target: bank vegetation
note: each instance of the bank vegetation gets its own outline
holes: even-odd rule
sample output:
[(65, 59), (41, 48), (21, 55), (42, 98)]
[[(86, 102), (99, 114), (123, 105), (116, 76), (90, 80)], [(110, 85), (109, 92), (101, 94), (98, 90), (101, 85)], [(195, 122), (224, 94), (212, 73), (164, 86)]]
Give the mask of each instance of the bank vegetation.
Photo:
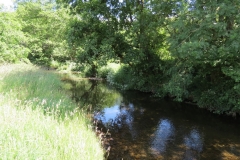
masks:
[(103, 150), (91, 127), (90, 121), (87, 117), (85, 112), (75, 103), (72, 100), (69, 93), (64, 88), (59, 76), (51, 71), (44, 70), (32, 65), (20, 64), (0, 65), (0, 128), (0, 155), (1, 159), (17, 159), (21, 160), (32, 159), (36, 159), (83, 160), (103, 159)]
[(11, 13), (2, 9), (0, 13), (0, 61), (14, 63), (19, 61), (47, 66), (49, 68), (80, 72), (81, 77), (91, 77), (106, 78), (109, 83), (123, 89), (133, 89), (151, 93), (159, 97), (169, 97), (180, 102), (187, 101), (218, 114), (238, 115), (240, 111), (240, 81), (239, 58), (240, 49), (239, 44), (240, 2), (231, 0), (217, 1), (194, 0), (190, 1), (180, 0), (138, 0), (134, 1), (108, 0), (91, 0), (87, 1), (65, 0), (52, 1), (48, 0), (34, 0), (26, 1), (15, 1), (15, 9)]

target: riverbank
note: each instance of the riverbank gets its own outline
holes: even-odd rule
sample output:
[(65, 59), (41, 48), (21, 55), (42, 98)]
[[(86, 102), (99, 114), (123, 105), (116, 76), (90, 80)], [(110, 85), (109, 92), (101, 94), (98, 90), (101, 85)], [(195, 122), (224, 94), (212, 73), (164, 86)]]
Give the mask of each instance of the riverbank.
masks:
[(0, 157), (4, 159), (78, 159), (87, 160), (96, 159), (100, 160), (103, 159), (103, 151), (97, 139), (89, 126), (90, 123), (85, 116), (84, 111), (80, 111), (75, 108), (82, 107), (72, 102), (72, 101), (66, 90), (62, 89), (62, 84), (58, 76), (52, 72), (43, 70), (31, 65), (21, 64), (14, 64), (9, 65), (1, 65), (0, 68), (0, 122)]

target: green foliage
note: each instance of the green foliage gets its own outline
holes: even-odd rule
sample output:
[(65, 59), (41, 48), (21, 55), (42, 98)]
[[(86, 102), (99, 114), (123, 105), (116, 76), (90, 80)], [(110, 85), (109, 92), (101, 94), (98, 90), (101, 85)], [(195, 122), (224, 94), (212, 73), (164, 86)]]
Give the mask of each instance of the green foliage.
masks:
[(117, 72), (121, 66), (119, 63), (107, 63), (107, 65), (103, 66), (100, 67), (97, 71), (98, 75), (97, 76), (101, 78), (107, 79), (107, 77), (111, 74), (113, 74)]
[(162, 90), (160, 87), (160, 86), (162, 79), (162, 75), (159, 75), (149, 74), (149, 76), (145, 76), (145, 74), (140, 74), (136, 72), (136, 69), (131, 66), (122, 64), (122, 65), (117, 68), (119, 69), (114, 70), (110, 70), (107, 75), (107, 79), (108, 83), (123, 90), (130, 90), (134, 89), (135, 90), (139, 90), (145, 92), (151, 92), (159, 96), (162, 96)]
[(110, 9), (98, 1), (94, 1), (82, 2), (78, 1), (76, 5), (75, 11), (77, 12), (75, 17), (70, 23), (68, 31), (68, 42), (69, 46), (72, 50), (72, 55), (74, 55), (75, 59), (85, 67), (89, 68), (89, 76), (96, 76), (98, 68), (106, 64), (109, 60), (113, 58), (114, 50), (118, 50), (117, 43), (119, 42), (117, 37), (115, 37), (116, 32), (114, 30), (114, 24), (111, 22), (113, 17), (104, 17), (109, 15), (100, 15), (103, 9), (105, 14)]
[[(218, 113), (229, 112), (239, 112), (239, 102), (238, 98), (239, 94), (238, 87), (238, 75), (239, 48), (237, 44), (240, 39), (236, 35), (239, 31), (239, 26), (237, 25), (240, 19), (237, 13), (239, 8), (239, 2), (234, 2), (229, 0), (225, 1), (218, 1), (214, 2), (210, 1), (203, 3), (199, 0), (191, 4), (183, 3), (181, 12), (176, 19), (171, 25), (172, 32), (169, 41), (171, 44), (171, 53), (175, 60), (176, 65), (172, 66), (169, 70), (171, 77), (169, 82), (166, 86), (170, 93), (183, 99), (191, 97), (198, 102), (199, 106), (205, 107)], [(181, 83), (175, 83), (175, 77), (179, 77), (177, 81)], [(176, 91), (171, 92), (171, 88), (176, 88)]]
[(67, 9), (62, 8), (51, 1), (38, 1), (17, 1), (17, 10), (13, 12), (0, 12), (0, 36), (1, 34), (0, 48), (1, 62), (7, 62), (28, 61), (27, 59), (39, 64), (47, 65), (51, 65), (51, 62), (54, 61), (64, 62), (71, 58), (69, 54), (64, 32), (66, 31), (68, 22), (70, 18), (67, 12)]
[(18, 61), (26, 59), (29, 52), (30, 52), (28, 48), (25, 45), (27, 39), (23, 32), (21, 31), (22, 27), (20, 23), (19, 23), (15, 13), (7, 12), (0, 12), (0, 63), (3, 62), (18, 62)]
[[(142, 1), (138, 3), (134, 1), (126, 1), (122, 2), (114, 1), (106, 1), (102, 2), (95, 0), (93, 1), (71, 1), (72, 12), (76, 17), (70, 24), (70, 28), (68, 34), (68, 42), (79, 62), (79, 66), (83, 69), (87, 76), (99, 76), (106, 77), (111, 84), (114, 84), (121, 88), (130, 89), (137, 89), (143, 91), (152, 92), (159, 95), (163, 93), (159, 88), (162, 86), (163, 80), (166, 77), (163, 72), (166, 64), (164, 61), (171, 59), (168, 49), (169, 45), (166, 41), (166, 39), (169, 35), (167, 26), (169, 22), (165, 16), (173, 14), (172, 8), (176, 6), (175, 2), (163, 1), (160, 3), (157, 1)], [(116, 72), (106, 69), (102, 69), (105, 64), (111, 60), (120, 62), (122, 66), (121, 69)], [(64, 1), (68, 3), (70, 1)]]
[(63, 34), (66, 30), (69, 18), (67, 14), (67, 10), (60, 7), (56, 8), (56, 4), (47, 1), (43, 2), (39, 1), (37, 2), (28, 2), (18, 3), (17, 14), (18, 19), (22, 26), (22, 30), (28, 39), (27, 43), (24, 45), (29, 48), (30, 52), (28, 55), (29, 59), (39, 64), (50, 65), (51, 61), (56, 61), (63, 62), (67, 59), (69, 59), (67, 45), (64, 34)]
[(107, 76), (107, 80), (109, 84), (114, 85), (114, 86), (124, 90), (127, 89), (131, 89), (131, 87), (133, 87), (131, 82), (133, 79), (133, 77), (131, 75), (132, 72), (131, 72), (129, 67), (125, 65), (122, 65), (119, 69), (110, 71)]
[[(1, 37), (0, 46), (0, 62), (15, 62), (20, 60), (27, 61), (26, 57), (37, 63), (46, 65), (56, 68), (74, 69), (80, 71), (82, 76), (107, 78), (109, 82), (123, 89), (135, 89), (153, 93), (157, 96), (163, 96), (167, 95), (173, 97), (178, 101), (190, 100), (199, 104), (199, 106), (207, 108), (218, 113), (228, 112), (232, 113), (240, 112), (238, 99), (239, 95), (239, 47), (239, 25), (240, 21), (239, 10), (240, 2), (228, 0), (220, 1), (206, 1), (202, 0), (188, 1), (149, 0), (129, 1), (108, 0), (104, 1), (94, 0), (89, 1), (59, 0), (58, 5), (53, 1), (18, 1), (18, 7), (16, 12), (10, 13), (0, 12)], [(111, 62), (120, 64), (120, 69), (115, 70), (108, 66)], [(62, 8), (60, 4), (65, 4), (66, 9)], [(74, 64), (74, 67), (65, 65)]]

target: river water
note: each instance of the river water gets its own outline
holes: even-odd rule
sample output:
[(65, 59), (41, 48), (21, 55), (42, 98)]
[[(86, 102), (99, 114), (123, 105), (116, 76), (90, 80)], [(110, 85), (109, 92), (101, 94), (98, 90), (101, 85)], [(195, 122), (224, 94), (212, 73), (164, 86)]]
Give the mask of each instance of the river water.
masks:
[(211, 160), (240, 160), (240, 122), (231, 118), (223, 117), (213, 114), (203, 109), (200, 109), (193, 105), (178, 103), (155, 98), (148, 94), (134, 91), (120, 91), (110, 87), (101, 81), (94, 81), (84, 80), (77, 82), (69, 82), (72, 87), (72, 93), (73, 99), (77, 101), (82, 106), (87, 106), (89, 111), (94, 114), (94, 118), (103, 124), (103, 131), (110, 130), (113, 141), (110, 154), (108, 159), (118, 160), (132, 160), (136, 159), (143, 160), (159, 160), (164, 159), (169, 160), (173, 159), (180, 160), (198, 160), (202, 159)]

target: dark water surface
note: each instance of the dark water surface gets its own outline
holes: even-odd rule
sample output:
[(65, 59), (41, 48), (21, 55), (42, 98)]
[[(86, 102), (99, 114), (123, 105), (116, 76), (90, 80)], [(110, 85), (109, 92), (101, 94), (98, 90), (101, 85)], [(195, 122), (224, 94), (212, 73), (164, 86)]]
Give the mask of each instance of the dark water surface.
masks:
[(188, 104), (182, 104), (151, 97), (149, 94), (132, 91), (120, 91), (111, 88), (100, 81), (89, 81), (85, 80), (78, 82), (71, 82), (72, 87), (73, 98), (82, 105), (89, 106), (89, 110), (94, 113), (95, 117), (104, 125), (103, 130), (109, 129), (114, 140), (109, 157), (109, 159), (118, 160), (130, 160), (134, 159), (145, 160), (165, 159), (193, 160), (205, 159), (214, 160), (240, 160), (240, 122), (229, 118), (214, 115), (207, 111)]

